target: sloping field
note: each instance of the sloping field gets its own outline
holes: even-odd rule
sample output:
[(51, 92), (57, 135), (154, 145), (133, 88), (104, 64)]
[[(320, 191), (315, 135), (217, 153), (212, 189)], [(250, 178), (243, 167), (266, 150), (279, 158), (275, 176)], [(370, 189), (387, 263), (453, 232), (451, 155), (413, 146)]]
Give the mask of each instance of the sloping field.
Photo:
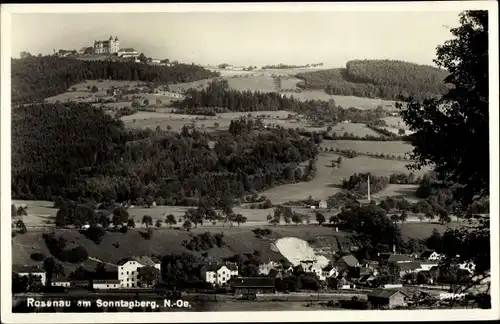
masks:
[[(331, 168), (331, 160), (337, 159), (339, 155), (328, 153), (322, 153), (318, 156), (316, 177), (310, 181), (284, 185), (267, 190), (261, 193), (270, 199), (274, 204), (278, 204), (290, 201), (305, 199), (310, 195), (315, 199), (326, 199), (330, 196), (343, 189), (338, 188), (342, 181), (355, 173), (369, 172), (378, 176), (388, 176), (392, 173), (400, 172), (405, 173), (409, 173), (406, 167), (408, 161), (400, 161), (377, 159), (361, 156), (351, 159), (344, 158), (340, 168)], [(427, 167), (414, 172), (416, 176), (422, 176), (431, 169)]]
[(330, 147), (341, 149), (351, 149), (359, 152), (366, 153), (382, 153), (387, 154), (402, 155), (409, 152), (413, 151), (413, 146), (411, 144), (400, 141), (367, 141), (345, 140), (323, 140), (321, 147), (331, 148)]
[[(86, 238), (76, 230), (55, 229), (56, 235), (61, 235), (68, 241), (68, 246), (84, 245), (90, 256), (106, 262), (115, 263), (122, 258), (134, 255), (157, 255), (176, 254), (184, 252), (190, 252), (200, 256), (202, 251), (196, 252), (189, 251), (181, 245), (183, 240), (189, 240), (190, 233), (182, 230), (168, 229), (164, 228), (154, 231), (153, 237), (149, 240), (143, 239), (137, 230), (131, 230), (125, 234), (108, 232), (101, 243), (97, 245)], [(231, 256), (235, 254), (252, 253), (257, 249), (260, 253), (260, 259), (265, 260), (273, 260), (278, 261), (284, 258), (280, 253), (274, 252), (271, 248), (271, 244), (275, 239), (292, 236), (306, 240), (321, 237), (326, 237), (330, 240), (319, 240), (311, 247), (320, 249), (325, 245), (335, 246), (335, 235), (342, 235), (342, 233), (333, 233), (331, 228), (315, 226), (291, 226), (272, 227), (273, 232), (269, 238), (258, 239), (248, 228), (227, 228), (223, 229), (226, 246), (220, 248), (216, 247), (206, 251), (213, 260)], [(12, 257), (13, 264), (30, 265), (40, 264), (40, 262), (33, 261), (30, 257), (32, 253), (42, 253), (48, 256), (49, 252), (42, 237), (42, 231), (29, 231), (25, 234), (18, 235), (12, 239), (13, 252)], [(64, 263), (67, 272), (74, 270), (79, 264)], [(208, 230), (206, 229), (193, 229), (191, 234), (199, 234)], [(210, 231), (214, 234), (223, 231), (221, 229)]]
[(365, 124), (357, 123), (341, 123), (332, 127), (332, 131), (338, 135), (344, 135), (344, 133), (351, 133), (355, 135), (356, 136), (363, 137), (368, 135), (369, 136), (381, 136), (380, 134), (367, 127)]
[(174, 92), (182, 93), (192, 88), (195, 89), (199, 90), (203, 89), (209, 85), (212, 81), (212, 79), (203, 79), (205, 80), (200, 80), (192, 82), (187, 83), (183, 83), (173, 84), (169, 85), (169, 89)]
[(399, 224), (403, 238), (403, 239), (407, 240), (408, 238), (421, 239), (425, 239), (432, 234), (433, 229), (437, 229), (439, 232), (443, 233), (448, 228), (453, 228), (451, 229), (459, 228), (465, 225), (465, 224), (453, 222), (446, 225), (442, 225), (438, 223), (429, 223), (425, 221), (421, 223), (409, 223)]
[(277, 90), (275, 85), (274, 78), (267, 76), (239, 76), (237, 77), (232, 77), (228, 78), (229, 86), (233, 89), (241, 91), (251, 91), (268, 92), (272, 92)]

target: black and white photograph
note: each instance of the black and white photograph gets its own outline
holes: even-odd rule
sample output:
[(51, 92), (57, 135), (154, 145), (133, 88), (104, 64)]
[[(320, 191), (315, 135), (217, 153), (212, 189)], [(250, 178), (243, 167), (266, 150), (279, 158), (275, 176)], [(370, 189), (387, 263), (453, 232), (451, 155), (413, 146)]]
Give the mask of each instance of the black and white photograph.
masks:
[(499, 319), (498, 106), (498, 5), (496, 1), (429, 2), (121, 4), (2, 4), (1, 9), (1, 232), (2, 323), (160, 322), (267, 322), (395, 320), (472, 320)]

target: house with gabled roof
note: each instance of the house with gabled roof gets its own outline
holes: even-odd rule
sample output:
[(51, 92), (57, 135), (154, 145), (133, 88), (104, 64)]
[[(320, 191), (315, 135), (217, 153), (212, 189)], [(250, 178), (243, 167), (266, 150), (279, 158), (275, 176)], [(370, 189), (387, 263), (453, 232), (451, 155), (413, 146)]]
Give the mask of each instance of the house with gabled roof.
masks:
[(404, 254), (391, 254), (387, 260), (390, 263), (407, 263), (415, 261), (408, 255)]
[(221, 286), (225, 286), (229, 283), (231, 279), (238, 276), (238, 266), (234, 263), (229, 262), (221, 263), (215, 262), (211, 262), (206, 265), (202, 267), (202, 278), (207, 282), (213, 285)]
[(367, 294), (368, 301), (372, 309), (387, 308), (392, 308), (400, 306), (407, 306), (407, 301), (409, 297), (405, 292), (400, 289), (376, 289), (371, 292)]
[(397, 268), (399, 268), (400, 273), (400, 277), (403, 277), (405, 274), (418, 272), (421, 268), (421, 266), (420, 262), (414, 261), (412, 262), (407, 262), (397, 263), (395, 264)]
[(139, 287), (139, 268), (146, 266), (153, 267), (161, 271), (161, 263), (158, 259), (146, 256), (132, 256), (121, 260), (117, 263), (118, 267), (118, 280), (120, 280), (121, 286), (125, 288), (135, 287)]
[(442, 257), (443, 256), (435, 251), (429, 250), (428, 251), (424, 251), (420, 256), (421, 261), (422, 260), (429, 261), (439, 261)]

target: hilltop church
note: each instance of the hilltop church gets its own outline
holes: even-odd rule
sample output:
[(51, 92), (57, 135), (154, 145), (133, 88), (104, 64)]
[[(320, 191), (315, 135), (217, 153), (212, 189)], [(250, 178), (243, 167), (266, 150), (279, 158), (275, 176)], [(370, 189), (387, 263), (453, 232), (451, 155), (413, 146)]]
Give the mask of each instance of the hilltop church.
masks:
[(113, 54), (117, 53), (120, 49), (120, 45), (119, 41), (117, 37), (113, 38), (112, 36), (107, 40), (99, 41), (95, 40), (94, 42), (94, 46), (93, 48), (94, 54)]

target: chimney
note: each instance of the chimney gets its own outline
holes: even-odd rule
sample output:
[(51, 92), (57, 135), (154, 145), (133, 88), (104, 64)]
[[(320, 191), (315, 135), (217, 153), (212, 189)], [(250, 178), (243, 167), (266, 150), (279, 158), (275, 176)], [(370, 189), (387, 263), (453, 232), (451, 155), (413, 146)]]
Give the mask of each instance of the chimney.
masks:
[(393, 254), (396, 254), (396, 247), (394, 243), (393, 248)]

